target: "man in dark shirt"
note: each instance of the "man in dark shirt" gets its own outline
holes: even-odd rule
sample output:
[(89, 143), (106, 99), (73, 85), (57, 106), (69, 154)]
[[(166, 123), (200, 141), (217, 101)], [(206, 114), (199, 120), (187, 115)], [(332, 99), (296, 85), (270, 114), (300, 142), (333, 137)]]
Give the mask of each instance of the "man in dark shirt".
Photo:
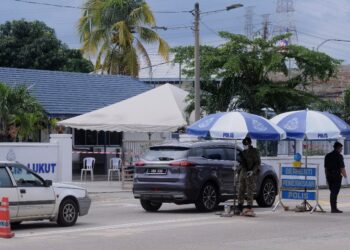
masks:
[(343, 213), (337, 207), (337, 197), (341, 187), (342, 177), (347, 178), (347, 174), (345, 168), (343, 157), (341, 154), (343, 146), (340, 142), (335, 142), (333, 146), (334, 150), (326, 155), (324, 164), (325, 168), (326, 179), (329, 187), (330, 193), (330, 197), (331, 213)]

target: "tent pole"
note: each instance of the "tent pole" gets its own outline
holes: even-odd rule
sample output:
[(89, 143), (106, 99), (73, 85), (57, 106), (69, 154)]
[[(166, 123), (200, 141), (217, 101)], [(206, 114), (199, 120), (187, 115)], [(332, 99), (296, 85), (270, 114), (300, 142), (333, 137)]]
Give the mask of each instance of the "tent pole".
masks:
[(105, 162), (104, 166), (105, 170), (107, 173), (108, 175), (108, 171), (107, 156), (107, 134), (106, 136), (107, 132), (106, 131), (102, 131), (104, 132), (104, 153), (105, 157), (104, 158)]

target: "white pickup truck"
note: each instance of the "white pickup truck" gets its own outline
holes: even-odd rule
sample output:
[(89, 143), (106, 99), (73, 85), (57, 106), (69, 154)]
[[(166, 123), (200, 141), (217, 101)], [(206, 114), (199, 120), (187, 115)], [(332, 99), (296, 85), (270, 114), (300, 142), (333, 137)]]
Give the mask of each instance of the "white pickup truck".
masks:
[(54, 183), (50, 180), (45, 180), (28, 168), (17, 162), (0, 161), (0, 202), (2, 197), (8, 197), (10, 205), (10, 220), (13, 225), (19, 224), (23, 221), (44, 220), (56, 221), (61, 226), (71, 226), (75, 224), (79, 215), (82, 216), (87, 214), (91, 204), (91, 200), (86, 189), (71, 185)]

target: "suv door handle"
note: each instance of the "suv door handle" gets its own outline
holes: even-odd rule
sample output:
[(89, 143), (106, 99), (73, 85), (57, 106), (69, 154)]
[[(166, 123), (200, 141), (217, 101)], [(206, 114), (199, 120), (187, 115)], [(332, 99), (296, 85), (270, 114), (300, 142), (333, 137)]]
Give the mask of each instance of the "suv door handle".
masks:
[(22, 194), (26, 193), (26, 190), (24, 189), (20, 189), (20, 193)]

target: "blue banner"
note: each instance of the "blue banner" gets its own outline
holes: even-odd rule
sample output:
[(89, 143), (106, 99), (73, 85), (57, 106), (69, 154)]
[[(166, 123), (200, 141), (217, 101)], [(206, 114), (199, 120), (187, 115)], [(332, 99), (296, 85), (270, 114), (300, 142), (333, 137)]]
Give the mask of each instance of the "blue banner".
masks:
[(303, 176), (316, 176), (316, 168), (305, 168), (287, 167), (282, 167), (282, 175), (286, 175)]
[(301, 200), (316, 200), (316, 192), (309, 192), (291, 191), (282, 191), (282, 198), (284, 199)]
[(282, 188), (288, 188), (299, 189), (303, 188), (310, 189), (315, 189), (316, 187), (316, 181), (314, 180), (310, 180), (292, 179), (282, 179)]

